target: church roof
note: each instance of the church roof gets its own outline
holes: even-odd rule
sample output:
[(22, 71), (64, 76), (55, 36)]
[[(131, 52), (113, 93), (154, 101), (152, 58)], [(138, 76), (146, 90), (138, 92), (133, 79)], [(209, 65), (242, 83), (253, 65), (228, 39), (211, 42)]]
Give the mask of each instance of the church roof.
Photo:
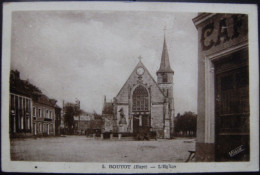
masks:
[(162, 53), (161, 60), (161, 62), (159, 70), (158, 69), (157, 74), (160, 73), (173, 73), (175, 72), (171, 69), (170, 65), (168, 52), (167, 45), (165, 37), (164, 36), (164, 41)]
[(147, 74), (151, 79), (151, 80), (153, 83), (158, 89), (161, 93), (160, 93), (164, 98), (165, 96), (162, 90), (152, 76), (148, 70), (144, 65), (141, 60), (140, 60), (136, 66), (133, 71), (130, 75), (126, 82), (125, 82), (123, 86), (118, 93), (116, 97), (117, 99), (118, 97), (121, 93), (122, 93), (124, 88), (125, 88), (127, 84), (130, 80), (133, 75), (136, 75), (136, 73), (135, 73), (137, 69), (137, 68), (142, 67), (146, 70), (145, 71)]

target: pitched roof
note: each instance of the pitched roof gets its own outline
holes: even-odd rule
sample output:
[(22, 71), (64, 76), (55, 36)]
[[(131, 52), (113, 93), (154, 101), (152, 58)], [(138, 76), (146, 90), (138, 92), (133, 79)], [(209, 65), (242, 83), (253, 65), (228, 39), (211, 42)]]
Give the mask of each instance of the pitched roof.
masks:
[(170, 65), (168, 52), (167, 45), (165, 37), (164, 36), (164, 41), (162, 53), (161, 60), (161, 62), (159, 70), (158, 69), (157, 74), (160, 73), (173, 73), (175, 72), (171, 69)]
[(165, 96), (162, 90), (152, 76), (149, 71), (142, 62), (141, 60), (140, 60), (130, 75), (127, 80), (122, 87), (118, 93), (116, 97), (117, 99), (118, 97), (126, 86), (129, 81), (133, 76), (134, 75), (136, 75), (136, 71), (139, 67), (143, 67), (145, 70), (145, 71), (151, 79), (151, 80), (161, 93), (161, 94), (164, 98)]
[(17, 71), (11, 70), (10, 73), (10, 91), (11, 93), (15, 93), (20, 95), (24, 95), (30, 97), (34, 96), (32, 95), (37, 95), (42, 93), (40, 89), (32, 84), (27, 80), (21, 80), (20, 77), (20, 72), (16, 70)]
[(57, 100), (48, 98), (47, 96), (43, 94), (39, 88), (31, 83), (27, 80), (21, 80), (20, 77), (20, 72), (16, 70), (11, 70), (10, 73), (10, 92), (13, 93), (14, 93), (27, 96), (28, 97), (32, 98), (33, 101), (39, 103), (54, 107), (56, 104)]
[(38, 103), (50, 106), (54, 107), (56, 105), (54, 104), (53, 103), (46, 95), (42, 94), (41, 95), (37, 96), (39, 97), (33, 98), (33, 101)]
[(111, 102), (105, 102), (103, 107), (102, 114), (113, 114), (113, 103)]

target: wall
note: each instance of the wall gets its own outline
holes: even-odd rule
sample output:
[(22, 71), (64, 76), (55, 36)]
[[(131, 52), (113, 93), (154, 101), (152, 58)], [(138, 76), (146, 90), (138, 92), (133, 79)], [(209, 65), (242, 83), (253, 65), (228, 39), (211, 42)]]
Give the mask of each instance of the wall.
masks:
[(224, 56), (228, 53), (237, 49), (243, 47), (248, 44), (247, 27), (248, 29), (247, 19), (247, 15), (233, 14), (212, 14), (202, 13), (197, 16), (193, 21), (198, 31), (199, 45), (198, 60), (198, 107), (197, 130), (196, 157), (196, 161), (215, 161), (215, 96), (214, 69), (213, 59), (220, 58)]
[(12, 93), (10, 93), (10, 116), (9, 115), (10, 121), (10, 132), (11, 136), (14, 136), (18, 134), (19, 133), (26, 133), (30, 135), (32, 132), (32, 128), (31, 124), (32, 118), (32, 111), (31, 106), (32, 102), (31, 98), (29, 98), (25, 96)]
[(155, 105), (152, 105), (151, 110), (151, 125), (153, 130), (156, 131), (157, 131), (157, 136), (161, 138), (163, 138), (164, 134), (164, 118), (163, 116), (164, 112), (164, 108), (163, 104), (159, 104)]
[[(53, 107), (38, 103), (33, 101), (33, 107), (35, 107), (36, 111), (36, 112), (35, 116), (33, 111), (33, 127), (37, 126), (36, 127), (36, 132), (35, 130), (33, 131), (34, 135), (55, 135), (55, 108)], [(50, 111), (49, 112), (48, 111), (49, 115), (51, 110), (51, 118), (50, 116), (46, 116), (46, 110)], [(39, 116), (39, 109), (41, 109), (41, 116)], [(49, 127), (49, 134), (48, 131), (48, 125)], [(44, 117), (43, 115), (44, 112)]]

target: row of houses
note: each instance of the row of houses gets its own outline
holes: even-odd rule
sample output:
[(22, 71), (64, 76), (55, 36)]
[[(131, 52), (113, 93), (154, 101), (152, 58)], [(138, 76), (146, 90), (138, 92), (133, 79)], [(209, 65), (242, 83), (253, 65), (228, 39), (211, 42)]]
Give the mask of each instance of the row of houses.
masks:
[(56, 135), (60, 134), (61, 114), (61, 108), (56, 104), (57, 100), (51, 99), (42, 93), (40, 89), (32, 84), (27, 80), (20, 80), (20, 72), (16, 70), (11, 70), (10, 75), (10, 117), (9, 115), (10, 123), (10, 137), (23, 136), (25, 135), (30, 136), (35, 135), (39, 136), (44, 135)]
[[(103, 119), (96, 117), (100, 115), (87, 112), (80, 110), (80, 101), (77, 99), (75, 103), (63, 102), (62, 108), (57, 105), (57, 100), (49, 98), (49, 97), (42, 93), (40, 89), (31, 83), (27, 80), (22, 80), (20, 77), (20, 72), (16, 70), (11, 70), (10, 75), (10, 103), (9, 112), (10, 128), (9, 126), (10, 137), (39, 136), (43, 136), (67, 134), (88, 134), (88, 132), (93, 133), (94, 130), (100, 132), (102, 128), (102, 120)], [(68, 132), (69, 125), (65, 123), (64, 116), (66, 112), (64, 108), (69, 105), (77, 107), (79, 111), (81, 111), (79, 115), (71, 116), (73, 120), (73, 133)]]

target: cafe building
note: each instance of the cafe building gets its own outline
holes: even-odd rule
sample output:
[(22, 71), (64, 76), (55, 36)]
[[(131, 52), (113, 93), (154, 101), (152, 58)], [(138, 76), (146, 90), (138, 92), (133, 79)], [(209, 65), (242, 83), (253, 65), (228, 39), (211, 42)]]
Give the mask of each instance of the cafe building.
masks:
[(249, 127), (250, 116), (249, 103), (249, 68), (248, 64), (249, 60), (248, 47), (248, 16), (244, 14), (228, 14), (206, 13), (200, 13), (193, 20), (198, 32), (198, 108), (197, 131), (196, 156), (196, 161), (249, 161), (250, 146), (249, 143), (250, 138)]

